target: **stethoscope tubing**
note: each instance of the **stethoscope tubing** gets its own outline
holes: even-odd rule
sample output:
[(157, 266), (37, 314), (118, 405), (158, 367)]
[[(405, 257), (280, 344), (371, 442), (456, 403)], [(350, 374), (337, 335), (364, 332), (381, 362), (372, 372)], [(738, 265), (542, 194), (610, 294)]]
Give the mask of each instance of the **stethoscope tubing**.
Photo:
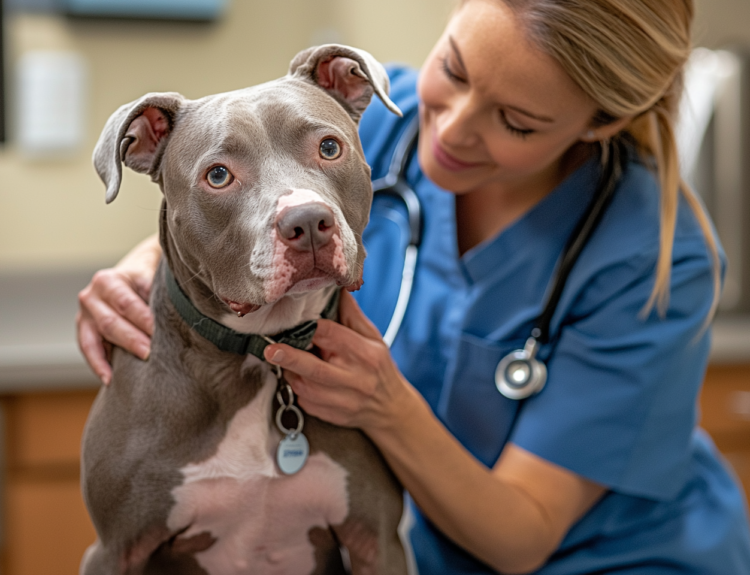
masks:
[(602, 150), (604, 167), (595, 194), (577, 224), (564, 248), (541, 313), (536, 320), (535, 325), (523, 349), (512, 351), (499, 361), (495, 374), (495, 383), (498, 390), (503, 396), (513, 400), (522, 400), (537, 394), (544, 388), (548, 375), (545, 363), (536, 357), (541, 345), (550, 340), (550, 325), (569, 275), (609, 204), (622, 174), (626, 153), (624, 143), (617, 139), (602, 146)]
[[(617, 138), (602, 145), (603, 170), (593, 198), (582, 215), (564, 248), (542, 308), (523, 350), (516, 350), (502, 358), (497, 367), (495, 375), (497, 389), (508, 399), (521, 400), (540, 392), (546, 382), (547, 373), (546, 366), (536, 356), (540, 346), (548, 341), (550, 324), (570, 273), (591, 236), (596, 228), (612, 198), (623, 171), (627, 153), (624, 143)], [(407, 126), (400, 138), (392, 155), (387, 175), (372, 182), (374, 195), (390, 195), (402, 201), (406, 209), (409, 226), (409, 239), (406, 247), (400, 287), (395, 308), (383, 337), (387, 345), (391, 347), (401, 327), (413, 289), (416, 268), (423, 231), (422, 211), (419, 199), (406, 180), (405, 175), (410, 157), (418, 138), (419, 128), (418, 113)]]
[(597, 227), (613, 197), (615, 189), (624, 169), (624, 163), (627, 153), (623, 142), (618, 138), (602, 144), (603, 168), (595, 194), (577, 224), (563, 250), (557, 270), (541, 312), (536, 321), (531, 335), (541, 343), (546, 343), (549, 339), (549, 330), (551, 321), (558, 304), (569, 275), (591, 236)]
[(401, 136), (393, 153), (387, 175), (372, 182), (373, 195), (389, 195), (395, 197), (403, 202), (405, 207), (409, 226), (409, 239), (405, 251), (404, 264), (402, 270), (400, 288), (395, 308), (383, 337), (386, 344), (391, 347), (400, 329), (411, 297), (419, 250), (422, 238), (423, 226), (421, 204), (415, 192), (410, 188), (405, 179), (405, 174), (409, 158), (418, 138), (419, 124), (418, 113), (410, 122)]
[(402, 271), (401, 283), (396, 305), (390, 322), (382, 338), (390, 349), (400, 328), (411, 296), (419, 248), (413, 244), (409, 244), (406, 248), (404, 265)]

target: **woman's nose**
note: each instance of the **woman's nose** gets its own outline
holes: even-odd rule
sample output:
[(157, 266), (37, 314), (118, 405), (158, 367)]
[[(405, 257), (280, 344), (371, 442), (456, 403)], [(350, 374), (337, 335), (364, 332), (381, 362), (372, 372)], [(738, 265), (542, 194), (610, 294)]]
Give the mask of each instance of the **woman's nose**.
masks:
[(438, 116), (436, 120), (436, 131), (439, 141), (452, 147), (469, 147), (475, 144), (478, 139), (478, 135), (476, 129), (476, 116), (470, 103), (467, 98), (460, 98), (453, 101), (450, 106), (445, 107)]

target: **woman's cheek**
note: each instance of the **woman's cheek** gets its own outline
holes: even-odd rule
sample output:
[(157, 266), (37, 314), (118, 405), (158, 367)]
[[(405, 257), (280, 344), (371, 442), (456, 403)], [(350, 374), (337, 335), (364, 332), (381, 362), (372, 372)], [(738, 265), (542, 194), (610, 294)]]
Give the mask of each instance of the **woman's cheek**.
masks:
[(529, 141), (534, 135), (528, 136), (525, 140), (509, 133), (494, 142), (490, 147), (490, 154), (497, 166), (508, 174), (525, 175), (530, 175), (543, 170), (557, 159), (557, 146), (547, 142), (537, 141)]

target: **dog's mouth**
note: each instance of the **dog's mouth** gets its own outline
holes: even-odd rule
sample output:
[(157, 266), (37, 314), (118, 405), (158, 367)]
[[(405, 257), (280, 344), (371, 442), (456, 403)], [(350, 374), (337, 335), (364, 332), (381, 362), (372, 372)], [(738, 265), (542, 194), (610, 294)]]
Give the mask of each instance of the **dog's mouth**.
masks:
[(308, 292), (324, 288), (333, 284), (338, 284), (337, 279), (330, 274), (318, 268), (313, 268), (310, 272), (301, 276), (296, 278), (293, 284), (290, 284), (283, 295)]
[(239, 302), (231, 300), (227, 298), (221, 297), (222, 301), (235, 313), (240, 317), (248, 314), (258, 310), (261, 306), (257, 304), (253, 304), (244, 302)]
[[(318, 268), (314, 268), (305, 274), (296, 276), (292, 282), (284, 282), (280, 286), (278, 282), (272, 282), (266, 289), (266, 300), (265, 305), (273, 304), (287, 295), (300, 294), (311, 292), (335, 285), (343, 288), (350, 292), (359, 290), (363, 284), (361, 276), (352, 283), (348, 277), (337, 274), (333, 275), (329, 272)], [(219, 297), (235, 315), (242, 317), (260, 309), (263, 305), (233, 300), (226, 297)]]
[(319, 249), (301, 252), (289, 248), (277, 243), (272, 269), (271, 277), (267, 278), (264, 285), (265, 302), (271, 303), (288, 294), (297, 294), (333, 286), (346, 286), (352, 283), (352, 274), (341, 249), (341, 240), (335, 235), (333, 241)]
[(289, 277), (279, 279), (275, 278), (266, 286), (266, 298), (268, 303), (272, 303), (287, 295), (306, 293), (332, 286), (339, 286), (351, 291), (359, 289), (363, 283), (361, 277), (352, 282), (348, 274), (340, 273), (330, 269), (322, 269), (317, 267), (301, 272), (296, 273)]

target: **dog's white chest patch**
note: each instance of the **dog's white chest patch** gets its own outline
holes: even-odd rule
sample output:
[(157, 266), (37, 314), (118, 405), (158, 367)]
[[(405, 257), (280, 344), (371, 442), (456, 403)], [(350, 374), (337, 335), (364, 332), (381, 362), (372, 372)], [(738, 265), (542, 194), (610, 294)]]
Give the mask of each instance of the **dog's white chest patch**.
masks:
[(311, 455), (302, 470), (291, 476), (282, 475), (273, 459), (281, 436), (269, 423), (268, 408), (276, 387), (276, 380), (270, 373), (265, 385), (252, 402), (236, 413), (215, 455), (203, 462), (188, 465), (182, 469), (184, 483), (171, 491), (175, 502), (168, 520), (170, 530), (188, 529), (180, 536), (187, 538), (207, 532), (216, 540), (211, 547), (196, 554), (195, 558), (208, 573), (225, 575), (245, 573), (260, 575), (302, 575), (313, 572), (315, 565), (314, 549), (309, 540), (308, 531), (317, 526), (324, 528), (343, 522), (348, 514), (347, 471), (322, 452)]

